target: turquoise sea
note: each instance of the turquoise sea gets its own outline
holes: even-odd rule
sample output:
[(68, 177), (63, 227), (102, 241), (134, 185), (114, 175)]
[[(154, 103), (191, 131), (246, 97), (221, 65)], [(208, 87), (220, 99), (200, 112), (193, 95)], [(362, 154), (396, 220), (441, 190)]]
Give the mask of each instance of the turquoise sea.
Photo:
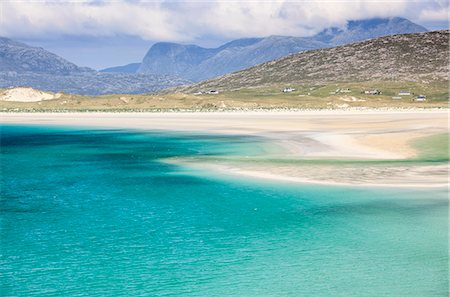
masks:
[(264, 142), (258, 138), (99, 129), (33, 126), (1, 126), (1, 296), (336, 296), (448, 296), (448, 205), (446, 189), (398, 189), (334, 187), (282, 183), (228, 176), (181, 167), (164, 162), (165, 158), (182, 157), (264, 154)]

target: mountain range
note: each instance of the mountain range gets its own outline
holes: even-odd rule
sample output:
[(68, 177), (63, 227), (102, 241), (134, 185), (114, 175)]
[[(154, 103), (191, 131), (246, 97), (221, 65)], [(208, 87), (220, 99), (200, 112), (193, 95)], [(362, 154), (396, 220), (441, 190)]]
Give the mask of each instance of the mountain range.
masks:
[[(113, 71), (128, 72), (135, 68), (137, 73), (160, 75), (171, 75), (180, 77), (194, 82), (203, 80), (240, 70), (291, 54), (307, 50), (325, 48), (378, 37), (396, 34), (426, 32), (425, 28), (403, 18), (395, 17), (393, 18), (379, 18), (355, 21), (349, 21), (345, 28), (331, 27), (311, 37), (271, 36), (264, 38), (249, 38), (234, 40), (216, 48), (205, 48), (195, 45), (185, 45), (174, 43), (157, 43), (152, 46), (143, 59), (142, 64), (132, 64), (122, 67), (115, 67)], [(103, 70), (110, 72), (111, 68)]]
[(117, 93), (145, 93), (154, 92), (170, 86), (175, 86), (188, 83), (188, 81), (175, 77), (164, 75), (157, 75), (130, 73), (102, 73), (86, 67), (80, 67), (42, 48), (34, 47), (6, 38), (0, 38), (0, 87), (7, 88), (12, 87), (27, 86), (47, 91), (73, 93), (85, 95), (95, 95)]
[(228, 91), (274, 85), (285, 86), (311, 84), (315, 85), (336, 83), (374, 81), (417, 82), (431, 86), (433, 83), (448, 84), (449, 76), (449, 52), (448, 48), (450, 31), (446, 30), (421, 33), (392, 35), (330, 48), (306, 51), (254, 66), (250, 68), (184, 87), (178, 88), (176, 92), (189, 93), (212, 90)]
[(93, 95), (117, 93), (147, 93), (200, 81), (247, 68), (291, 54), (314, 49), (327, 48), (356, 41), (373, 38), (384, 35), (427, 31), (425, 28), (402, 18), (383, 18), (348, 22), (345, 28), (329, 28), (311, 37), (270, 36), (263, 38), (247, 38), (231, 41), (219, 47), (210, 49), (194, 45), (186, 45), (163, 42), (154, 44), (149, 50), (141, 63), (134, 63), (123, 66), (114, 67), (98, 71), (85, 67), (80, 67), (42, 48), (34, 47), (6, 38), (0, 38), (0, 87), (28, 86), (46, 91), (73, 93), (87, 95)]

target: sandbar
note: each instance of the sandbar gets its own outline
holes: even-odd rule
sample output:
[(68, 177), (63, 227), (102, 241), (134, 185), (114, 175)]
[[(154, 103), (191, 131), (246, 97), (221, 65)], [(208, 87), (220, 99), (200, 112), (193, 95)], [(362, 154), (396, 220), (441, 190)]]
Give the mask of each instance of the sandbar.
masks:
[[(207, 159), (171, 159), (166, 162), (177, 163), (182, 166), (194, 166), (231, 174), (290, 182), (362, 186), (431, 187), (444, 187), (448, 185), (449, 162), (426, 162), (421, 159), (421, 151), (413, 146), (415, 140), (434, 135), (448, 134), (449, 120), (447, 109), (435, 110), (344, 110), (238, 112), (208, 112), (128, 113), (87, 112), (75, 113), (1, 113), (1, 124), (54, 125), (79, 126), (122, 129), (137, 129), (157, 131), (193, 132), (202, 133), (247, 136), (256, 136), (281, 148), (278, 153), (268, 153), (268, 161), (264, 163), (264, 156), (258, 156), (257, 162), (253, 162), (252, 156), (244, 162), (239, 160), (219, 159), (209, 163)], [(288, 163), (289, 158), (296, 162)], [(276, 162), (280, 158), (284, 162)]]

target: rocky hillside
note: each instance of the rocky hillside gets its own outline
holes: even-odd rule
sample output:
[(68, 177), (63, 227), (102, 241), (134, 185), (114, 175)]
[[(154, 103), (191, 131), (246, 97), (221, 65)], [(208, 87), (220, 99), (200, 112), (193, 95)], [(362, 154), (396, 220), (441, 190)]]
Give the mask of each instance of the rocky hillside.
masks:
[(277, 84), (315, 84), (335, 82), (349, 82), (386, 80), (427, 82), (436, 81), (449, 81), (449, 30), (423, 33), (394, 35), (327, 49), (313, 50), (291, 55), (277, 60), (264, 63), (248, 69), (182, 88), (178, 91), (187, 92), (205, 91), (209, 89), (230, 90)]
[(92, 95), (118, 93), (143, 93), (154, 92), (168, 87), (172, 87), (187, 83), (189, 81), (165, 75), (157, 75), (114, 73), (101, 73), (89, 68), (84, 67), (80, 67), (42, 48), (29, 46), (23, 43), (20, 43), (7, 38), (0, 38), (0, 88), (21, 87), (31, 87), (46, 91), (61, 92), (88, 95)]
[(144, 58), (138, 70), (139, 73), (154, 74), (175, 75), (193, 81), (203, 80), (246, 68), (291, 54), (307, 50), (325, 48), (373, 38), (395, 34), (425, 32), (426, 29), (403, 18), (379, 18), (374, 19), (355, 21), (350, 21), (345, 28), (329, 28), (312, 37), (304, 38), (284, 36), (271, 36), (264, 38), (249, 38), (232, 41), (217, 48), (208, 49), (193, 45), (184, 45), (172, 43), (157, 43), (152, 46)]

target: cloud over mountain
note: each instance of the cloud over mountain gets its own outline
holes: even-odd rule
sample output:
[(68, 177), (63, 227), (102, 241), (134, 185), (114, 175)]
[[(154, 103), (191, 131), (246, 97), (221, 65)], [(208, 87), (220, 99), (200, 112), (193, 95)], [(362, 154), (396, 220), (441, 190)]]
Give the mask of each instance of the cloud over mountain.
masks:
[(244, 2), (232, 1), (189, 2), (157, 1), (78, 1), (74, 2), (36, 1), (14, 1), (6, 0), (1, 3), (3, 17), (0, 29), (0, 35), (15, 38), (50, 38), (50, 36), (112, 36), (123, 35), (136, 36), (148, 40), (185, 42), (198, 40), (207, 36), (219, 36), (223, 38), (256, 37), (274, 35), (311, 36), (326, 27), (335, 26), (344, 26), (348, 20), (356, 20), (377, 17), (403, 16), (415, 21), (445, 21), (448, 16), (449, 0), (412, 1), (408, 0), (384, 1), (359, 0), (345, 1), (248, 1)]

